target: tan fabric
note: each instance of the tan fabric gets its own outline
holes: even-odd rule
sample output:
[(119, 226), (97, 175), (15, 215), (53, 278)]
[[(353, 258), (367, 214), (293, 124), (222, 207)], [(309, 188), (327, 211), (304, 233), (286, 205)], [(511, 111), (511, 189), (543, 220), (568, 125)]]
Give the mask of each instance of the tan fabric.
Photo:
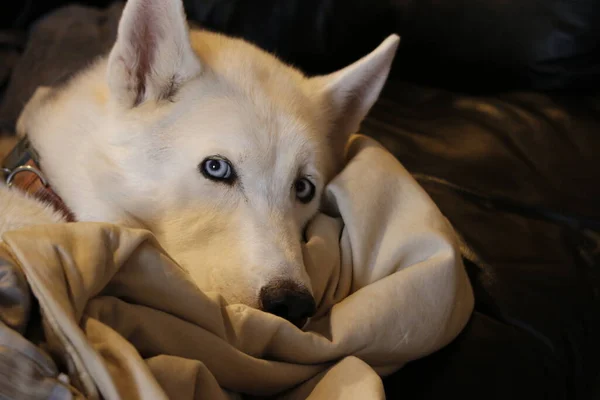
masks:
[(226, 399), (239, 392), (260, 395), (280, 394), (283, 399), (385, 399), (380, 377), (400, 369), (405, 363), (436, 351), (450, 342), (464, 328), (473, 308), (473, 294), (450, 226), (424, 191), (392, 155), (371, 139), (356, 135), (348, 147), (348, 167), (328, 186), (327, 197), (340, 216), (319, 215), (308, 229), (304, 255), (319, 310), (304, 332), (280, 318), (240, 305), (226, 305), (216, 293), (202, 293), (158, 245), (150, 233), (101, 223), (77, 223), (40, 226), (6, 233), (1, 251), (10, 253), (23, 270), (40, 304), (51, 348), (68, 356), (72, 378), (89, 398), (128, 399)]

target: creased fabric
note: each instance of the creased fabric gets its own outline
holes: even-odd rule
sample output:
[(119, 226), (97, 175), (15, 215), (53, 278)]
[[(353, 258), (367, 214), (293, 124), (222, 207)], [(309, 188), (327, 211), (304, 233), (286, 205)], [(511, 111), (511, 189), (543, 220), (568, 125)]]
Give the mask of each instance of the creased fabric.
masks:
[(34, 330), (31, 326), (40, 321), (31, 321), (34, 317), (32, 311), (29, 287), (21, 270), (15, 263), (10, 254), (5, 251), (0, 250), (0, 399), (23, 400), (51, 399), (56, 400), (71, 400), (82, 399), (79, 393), (70, 385), (66, 376), (61, 374), (58, 368), (50, 356), (41, 348), (34, 343), (35, 339), (30, 335), (26, 338), (26, 330)]
[(79, 223), (36, 226), (5, 234), (1, 250), (10, 253), (24, 272), (41, 309), (48, 345), (54, 353), (64, 355), (73, 382), (89, 398), (126, 399), (227, 399), (243, 394), (298, 399), (385, 399), (381, 378), (413, 360), (438, 350), (454, 339), (467, 323), (473, 308), (473, 295), (451, 226), (419, 185), (391, 154), (373, 140), (356, 134), (348, 144), (348, 166), (327, 186), (326, 197), (332, 213), (318, 215), (307, 229), (303, 259), (312, 282), (319, 311), (303, 331), (278, 317), (238, 304), (226, 304), (217, 293), (203, 293), (192, 282), (187, 273), (161, 248), (150, 232), (103, 223)]

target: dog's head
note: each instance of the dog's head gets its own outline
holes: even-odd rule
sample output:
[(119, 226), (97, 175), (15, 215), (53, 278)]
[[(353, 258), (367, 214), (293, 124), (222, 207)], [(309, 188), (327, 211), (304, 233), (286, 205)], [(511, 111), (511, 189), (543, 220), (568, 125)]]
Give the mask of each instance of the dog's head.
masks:
[(297, 322), (314, 311), (310, 282), (303, 265), (301, 246), (304, 228), (318, 211), (324, 186), (343, 166), (344, 148), (350, 134), (354, 133), (377, 98), (388, 74), (399, 39), (394, 34), (369, 55), (346, 68), (329, 75), (309, 78), (246, 42), (207, 32), (188, 32), (181, 0), (129, 0), (122, 15), (117, 41), (108, 59), (107, 76), (109, 90), (107, 99), (110, 151), (106, 153), (108, 170), (120, 176), (104, 176), (111, 188), (110, 201), (124, 209), (131, 218), (153, 231), (166, 250), (187, 270), (203, 290), (220, 292), (226, 300), (264, 309)]

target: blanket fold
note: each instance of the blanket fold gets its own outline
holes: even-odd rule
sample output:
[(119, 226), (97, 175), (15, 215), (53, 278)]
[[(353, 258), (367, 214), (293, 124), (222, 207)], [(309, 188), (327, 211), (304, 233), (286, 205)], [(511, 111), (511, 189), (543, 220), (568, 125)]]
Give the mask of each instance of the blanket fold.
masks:
[(347, 167), (327, 186), (326, 194), (332, 213), (318, 215), (307, 229), (303, 255), (319, 310), (303, 331), (281, 318), (238, 304), (226, 304), (218, 294), (199, 291), (187, 274), (159, 245), (150, 232), (101, 223), (79, 223), (36, 226), (5, 234), (2, 245), (23, 271), (40, 306), (53, 353), (65, 355), (69, 372), (88, 398), (127, 399), (225, 399), (244, 394), (295, 399), (385, 399), (381, 378), (411, 361), (434, 352), (451, 342), (465, 326), (473, 309), (473, 296), (452, 227), (420, 186), (391, 154), (372, 139), (357, 134), (349, 143)]

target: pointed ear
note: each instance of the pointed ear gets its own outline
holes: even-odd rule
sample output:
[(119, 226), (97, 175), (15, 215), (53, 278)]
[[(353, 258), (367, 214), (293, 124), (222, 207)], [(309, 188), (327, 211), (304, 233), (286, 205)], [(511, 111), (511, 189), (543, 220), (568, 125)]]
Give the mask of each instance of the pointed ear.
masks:
[(125, 7), (119, 24), (117, 40), (110, 54), (108, 62), (107, 79), (112, 96), (125, 107), (134, 107), (148, 100), (158, 100), (168, 98), (173, 95), (179, 85), (198, 74), (201, 68), (200, 62), (192, 49), (189, 37), (189, 30), (183, 8), (182, 0), (128, 0)]
[(366, 116), (377, 99), (387, 79), (400, 39), (398, 35), (393, 34), (386, 39), (374, 50), (369, 54), (347, 67), (328, 75), (311, 78), (312, 83), (316, 85), (319, 100), (331, 124), (329, 134), (330, 144), (333, 150), (336, 162), (343, 162), (345, 145), (351, 135), (358, 132), (360, 124)]

